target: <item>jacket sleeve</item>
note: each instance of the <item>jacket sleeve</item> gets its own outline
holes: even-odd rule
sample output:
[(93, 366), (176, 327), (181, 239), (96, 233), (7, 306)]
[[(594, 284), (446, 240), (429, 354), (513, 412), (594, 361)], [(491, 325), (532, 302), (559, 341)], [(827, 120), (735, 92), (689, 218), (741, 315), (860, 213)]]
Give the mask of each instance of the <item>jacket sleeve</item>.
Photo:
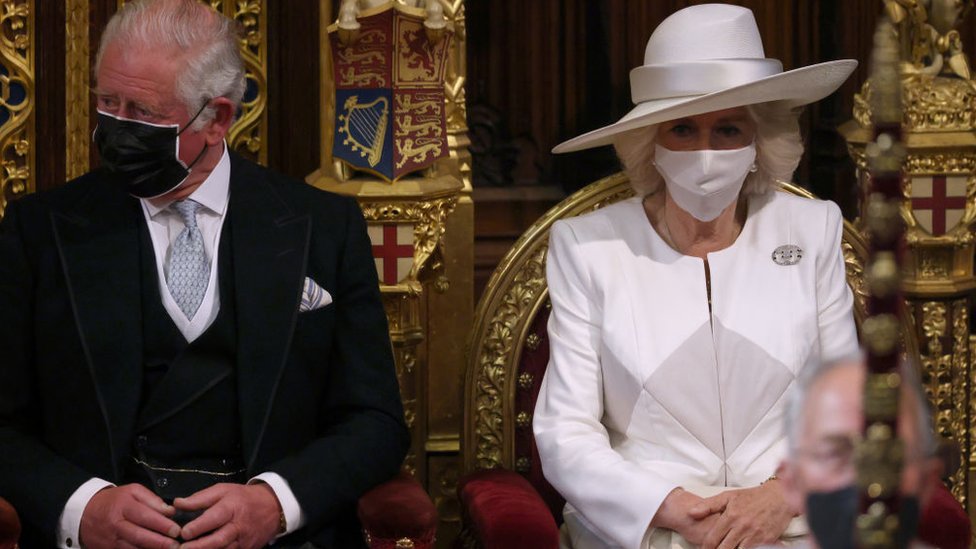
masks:
[(35, 389), (34, 336), (35, 276), (29, 259), (19, 202), (10, 202), (0, 226), (0, 345), (3, 355), (0, 371), (0, 494), (12, 502), (23, 521), (34, 530), (50, 535), (45, 544), (54, 546), (60, 516), (65, 504), (76, 489), (93, 476), (55, 453), (39, 439), (40, 423), (43, 417), (42, 408)]
[(827, 202), (827, 211), (823, 233), (822, 251), (817, 258), (817, 282), (816, 286), (819, 334), (822, 361), (829, 362), (843, 358), (856, 356), (858, 349), (857, 335), (853, 314), (853, 295), (846, 279), (846, 271), (842, 248), (843, 221), (839, 208), (832, 202)]
[(604, 411), (604, 396), (600, 357), (602, 312), (587, 272), (584, 253), (569, 224), (558, 222), (552, 227), (547, 263), (547, 277), (552, 309), (549, 321), (550, 359), (535, 409), (533, 428), (545, 476), (576, 510), (608, 540), (627, 549), (638, 549), (650, 534), (649, 524), (666, 497), (677, 485), (653, 472), (625, 459), (611, 447), (608, 433), (601, 421)]
[(405, 425), (385, 311), (380, 297), (378, 279), (364, 220), (358, 204), (352, 199), (344, 199), (345, 229), (340, 245), (337, 283), (333, 303), (335, 310), (331, 356), (326, 357), (328, 372), (318, 410), (319, 436), (298, 453), (272, 464), (269, 470), (287, 479), (306, 519), (305, 528), (313, 532), (340, 519), (368, 489), (392, 477), (399, 470), (409, 444), (409, 435)]

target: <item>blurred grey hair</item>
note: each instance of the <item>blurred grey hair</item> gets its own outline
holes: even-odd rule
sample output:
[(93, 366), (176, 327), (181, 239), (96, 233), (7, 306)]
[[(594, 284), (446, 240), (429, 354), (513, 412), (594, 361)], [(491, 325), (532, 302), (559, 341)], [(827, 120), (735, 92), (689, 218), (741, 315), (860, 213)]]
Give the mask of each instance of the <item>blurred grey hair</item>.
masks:
[[(227, 98), (239, 109), (246, 87), (244, 64), (239, 51), (240, 33), (238, 24), (196, 0), (135, 0), (129, 2), (112, 17), (102, 35), (95, 63), (96, 78), (107, 45), (114, 43), (122, 44), (126, 52), (141, 48), (179, 52), (186, 56), (186, 62), (175, 82), (176, 92), (192, 117), (210, 100), (217, 97)], [(199, 129), (216, 114), (214, 109), (208, 105), (199, 115), (193, 125), (193, 129)]]
[[(775, 181), (791, 181), (804, 151), (798, 119), (799, 111), (777, 102), (745, 106), (756, 126), (757, 171), (748, 174), (742, 190), (743, 194), (763, 194), (776, 187)], [(657, 124), (622, 133), (614, 140), (614, 147), (634, 190), (641, 196), (657, 192), (663, 180), (654, 166), (654, 147), (657, 135)]]
[[(847, 357), (849, 358), (823, 364), (819, 367), (809, 367), (802, 371), (788, 396), (784, 418), (784, 428), (788, 443), (789, 457), (795, 457), (804, 425), (802, 420), (810, 390), (823, 376), (839, 367), (864, 367), (862, 357)], [(901, 360), (899, 367), (902, 385), (907, 384), (908, 394), (912, 395), (914, 414), (921, 452), (925, 456), (932, 456), (938, 450), (933, 427), (931, 411), (918, 373), (910, 360)]]

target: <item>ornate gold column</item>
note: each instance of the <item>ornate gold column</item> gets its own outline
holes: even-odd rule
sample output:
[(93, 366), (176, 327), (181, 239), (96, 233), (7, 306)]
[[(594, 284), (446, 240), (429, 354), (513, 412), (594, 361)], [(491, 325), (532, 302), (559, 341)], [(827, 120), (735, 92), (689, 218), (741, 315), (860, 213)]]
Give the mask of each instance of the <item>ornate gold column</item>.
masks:
[(89, 170), (90, 147), (91, 139), (90, 130), (89, 97), (91, 66), (89, 46), (89, 0), (66, 0), (65, 11), (65, 45), (66, 49), (65, 76), (65, 104), (66, 138), (65, 177), (69, 180), (80, 176)]
[(223, 9), (223, 13), (241, 24), (243, 31), (241, 50), (246, 70), (247, 86), (242, 106), (242, 113), (228, 133), (227, 140), (233, 150), (258, 163), (266, 165), (268, 160), (267, 67), (268, 63), (267, 22), (267, 0), (210, 0), (211, 5), (218, 10)]
[[(369, 82), (370, 49), (338, 51), (342, 58), (343, 83), (336, 85), (333, 43), (343, 46), (339, 38), (330, 38), (329, 29), (341, 36), (336, 25), (321, 27), (321, 167), (307, 177), (309, 183), (327, 190), (356, 197), (363, 209), (371, 233), (397, 364), (397, 373), (413, 443), (404, 465), (423, 483), (437, 506), (441, 521), (438, 537), (442, 545), (451, 541), (460, 525), (455, 493), (458, 472), (460, 395), (465, 340), (471, 325), (473, 310), (473, 213), (465, 104), (465, 20), (463, 0), (438, 0), (452, 33), (443, 74), (443, 112), (447, 149), (441, 158), (423, 170), (401, 176), (382, 175), (364, 163), (358, 172), (333, 156), (335, 141), (349, 142), (355, 129), (348, 124), (337, 133), (336, 125), (354, 117), (353, 110), (384, 100), (368, 93), (349, 94), (356, 82)], [(395, 91), (389, 115), (399, 119), (397, 151), (403, 151), (404, 119), (419, 119), (417, 107), (399, 99)], [(372, 28), (362, 19), (384, 11), (392, 2), (360, 11), (362, 40), (372, 40)], [(339, 1), (320, 0), (320, 21), (335, 21)], [(400, 13), (424, 14), (414, 1), (395, 0)], [(366, 66), (354, 74), (345, 70), (362, 57)], [(409, 262), (410, 268), (396, 272), (389, 261)], [(353, 142), (352, 147), (362, 150), (364, 144)], [(433, 50), (437, 39), (428, 34)], [(343, 93), (337, 106), (337, 91)], [(335, 117), (338, 106), (342, 118)]]
[[(873, 219), (903, 220), (907, 225), (903, 288), (909, 310), (913, 313), (919, 342), (923, 383), (933, 407), (936, 433), (959, 444), (962, 467), (949, 479), (952, 492), (974, 515), (975, 508), (969, 504), (976, 473), (971, 425), (976, 399), (970, 399), (973, 376), (969, 312), (976, 283), (973, 271), (974, 247), (973, 221), (976, 216), (976, 86), (970, 77), (967, 60), (962, 52), (955, 27), (974, 2), (967, 0), (953, 14), (928, 14), (918, 2), (889, 2), (886, 7), (895, 27), (901, 48), (902, 123), (904, 130), (906, 180), (900, 205), (889, 207), (861, 198), (861, 219), (870, 209)], [(870, 142), (872, 83), (869, 79), (855, 97), (854, 119), (840, 127), (858, 168), (862, 195), (865, 191), (867, 167), (865, 149)]]
[(0, 164), (0, 217), (9, 199), (32, 192), (35, 188), (35, 162), (36, 130), (34, 121), (35, 89), (35, 39), (34, 0), (2, 0), (0, 16)]

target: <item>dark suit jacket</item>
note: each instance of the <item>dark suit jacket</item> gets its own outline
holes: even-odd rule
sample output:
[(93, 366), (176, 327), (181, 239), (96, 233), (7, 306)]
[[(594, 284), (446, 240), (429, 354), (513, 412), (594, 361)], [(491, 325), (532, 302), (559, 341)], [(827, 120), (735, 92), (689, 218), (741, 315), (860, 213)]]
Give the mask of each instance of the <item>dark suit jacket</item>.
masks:
[[(364, 220), (355, 200), (326, 193), (279, 175), (232, 155), (229, 210), (231, 223), (238, 338), (237, 380), (243, 456), (249, 475), (272, 470), (288, 481), (307, 518), (306, 527), (290, 537), (330, 547), (357, 533), (353, 510), (360, 494), (396, 473), (408, 444), (385, 317)], [(0, 231), (0, 495), (10, 500), (21, 514), (27, 540), (39, 535), (45, 545), (53, 545), (59, 516), (70, 494), (93, 475), (117, 483), (130, 452), (143, 375), (140, 297), (139, 224), (144, 222), (131, 197), (100, 179), (97, 170), (51, 192), (31, 195), (9, 204)], [(333, 296), (333, 304), (311, 312), (298, 312), (305, 276), (310, 276)]]

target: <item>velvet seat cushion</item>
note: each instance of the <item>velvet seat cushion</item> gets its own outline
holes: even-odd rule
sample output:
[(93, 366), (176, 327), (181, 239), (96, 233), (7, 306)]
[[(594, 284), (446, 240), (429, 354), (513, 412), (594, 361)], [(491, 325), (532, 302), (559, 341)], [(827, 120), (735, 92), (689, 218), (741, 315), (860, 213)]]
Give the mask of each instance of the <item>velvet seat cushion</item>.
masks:
[(408, 537), (413, 543), (414, 549), (426, 549), (433, 546), (438, 520), (438, 515), (433, 503), (420, 484), (407, 473), (401, 472), (398, 476), (376, 487), (362, 496), (358, 503), (358, 517), (369, 539), (370, 549), (391, 549), (396, 547), (398, 541)]
[(17, 513), (11, 505), (4, 499), (0, 498), (0, 549), (8, 549), (16, 547), (20, 535), (21, 527)]
[(918, 536), (919, 540), (931, 546), (943, 549), (966, 549), (970, 547), (971, 537), (971, 527), (968, 515), (944, 484), (940, 483), (934, 492), (923, 510), (919, 525)]
[(559, 532), (551, 510), (530, 483), (518, 473), (502, 469), (476, 471), (462, 479), (458, 487), (458, 493), (462, 508), (466, 514), (465, 521), (474, 537), (479, 540), (482, 549), (557, 549), (559, 545)]

